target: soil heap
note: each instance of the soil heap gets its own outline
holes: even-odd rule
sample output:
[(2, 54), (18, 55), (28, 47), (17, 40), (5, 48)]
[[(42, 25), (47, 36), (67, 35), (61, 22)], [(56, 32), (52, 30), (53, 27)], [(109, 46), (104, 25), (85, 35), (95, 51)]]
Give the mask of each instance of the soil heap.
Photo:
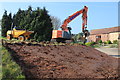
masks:
[(118, 78), (118, 58), (115, 58), (99, 51), (93, 48), (87, 46), (81, 45), (43, 45), (37, 44), (39, 45), (25, 44), (7, 44), (6, 42), (6, 47), (11, 53), (12, 58), (20, 65), (23, 72), (28, 80), (31, 78), (37, 79), (46, 78)]

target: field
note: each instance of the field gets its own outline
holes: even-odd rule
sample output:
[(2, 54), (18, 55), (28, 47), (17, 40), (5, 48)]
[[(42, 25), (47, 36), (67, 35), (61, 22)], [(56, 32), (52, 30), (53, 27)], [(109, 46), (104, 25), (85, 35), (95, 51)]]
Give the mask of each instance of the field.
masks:
[(118, 58), (115, 58), (99, 51), (91, 47), (83, 45), (77, 44), (68, 44), (58, 43), (60, 44), (54, 43), (39, 43), (19, 42), (11, 43), (5, 42), (4, 45), (8, 50), (11, 54), (12, 58), (16, 61), (17, 64), (19, 64), (24, 73), (27, 80), (28, 80), (31, 78), (37, 79), (46, 78), (86, 78), (107, 78), (117, 79), (119, 78), (118, 71), (119, 70), (118, 65)]

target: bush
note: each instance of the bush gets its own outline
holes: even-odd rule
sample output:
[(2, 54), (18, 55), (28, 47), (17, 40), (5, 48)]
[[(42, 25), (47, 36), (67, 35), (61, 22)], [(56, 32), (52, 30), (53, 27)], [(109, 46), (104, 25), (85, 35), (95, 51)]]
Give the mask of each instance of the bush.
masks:
[(73, 42), (71, 43), (70, 44), (70, 45), (74, 45), (76, 43)]
[(99, 40), (98, 43), (102, 43), (102, 40)]
[(102, 46), (98, 44), (96, 44), (91, 47), (96, 48), (100, 48)]
[(91, 42), (92, 45), (93, 43), (93, 45), (97, 43), (93, 42)]
[(87, 46), (92, 46), (96, 43), (94, 42), (88, 42), (84, 44)]
[(84, 43), (82, 42), (78, 42), (78, 44), (84, 45)]
[(107, 44), (107, 42), (102, 42), (105, 44)]
[(113, 43), (109, 40), (108, 39), (106, 43), (108, 44), (112, 44)]
[(113, 40), (113, 44), (118, 44), (118, 40)]

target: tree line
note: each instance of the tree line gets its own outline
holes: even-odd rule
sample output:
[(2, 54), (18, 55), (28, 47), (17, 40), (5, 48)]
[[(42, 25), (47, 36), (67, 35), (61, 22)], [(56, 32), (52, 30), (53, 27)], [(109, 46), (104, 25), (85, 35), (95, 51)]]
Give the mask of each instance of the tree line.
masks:
[[(11, 30), (11, 25), (12, 27), (12, 28), (16, 26), (17, 27), (21, 28), (22, 29), (30, 30), (31, 31), (35, 31), (33, 32), (35, 33), (31, 34), (31, 38), (35, 39), (37, 41), (49, 41), (51, 39), (52, 35), (52, 30), (57, 28), (58, 30), (58, 26), (60, 25), (60, 21), (59, 19), (54, 17), (54, 18), (49, 15), (48, 12), (44, 6), (43, 9), (40, 9), (38, 6), (34, 11), (30, 5), (27, 10), (22, 10), (19, 8), (17, 12), (17, 13), (12, 16), (12, 13), (9, 13), (9, 15), (5, 9), (5, 11), (2, 17), (1, 24), (2, 31), (1, 32), (3, 37), (6, 37), (6, 32), (9, 30)], [(58, 24), (59, 22), (59, 25), (57, 25)], [(13, 23), (13, 27), (12, 25)]]

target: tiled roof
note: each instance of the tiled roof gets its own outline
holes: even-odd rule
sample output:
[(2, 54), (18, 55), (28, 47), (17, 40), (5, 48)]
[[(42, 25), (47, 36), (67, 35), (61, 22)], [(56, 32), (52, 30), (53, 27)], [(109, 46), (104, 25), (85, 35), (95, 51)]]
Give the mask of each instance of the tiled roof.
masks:
[(105, 34), (113, 32), (120, 32), (120, 26), (118, 27), (107, 28), (99, 29), (92, 30), (91, 29), (90, 34)]

